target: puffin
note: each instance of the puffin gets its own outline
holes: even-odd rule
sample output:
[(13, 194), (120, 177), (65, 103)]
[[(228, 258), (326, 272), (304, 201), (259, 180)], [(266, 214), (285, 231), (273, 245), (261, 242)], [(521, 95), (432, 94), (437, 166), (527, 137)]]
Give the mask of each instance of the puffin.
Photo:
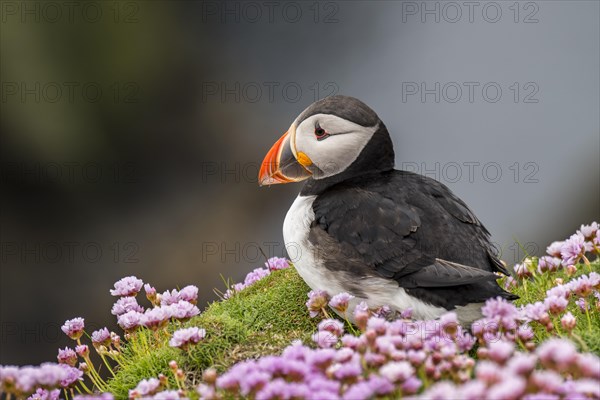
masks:
[(447, 187), (436, 180), (413, 172), (394, 169), (395, 155), (392, 140), (384, 123), (370, 107), (354, 97), (334, 95), (313, 103), (295, 119), (288, 130), (269, 150), (260, 167), (258, 180), (260, 186), (304, 181), (302, 189), (288, 211), (283, 224), (283, 236), (288, 256), (299, 274), (311, 289), (325, 291), (330, 295), (345, 292), (353, 296), (351, 307), (364, 300), (370, 308), (385, 306), (396, 312), (411, 309), (413, 318), (425, 320), (438, 318), (449, 311), (455, 312), (460, 323), (466, 325), (481, 317), (481, 309), (486, 300), (499, 297), (512, 301), (518, 297), (502, 289), (496, 281), (500, 276), (509, 274), (490, 241), (490, 234), (468, 206)]

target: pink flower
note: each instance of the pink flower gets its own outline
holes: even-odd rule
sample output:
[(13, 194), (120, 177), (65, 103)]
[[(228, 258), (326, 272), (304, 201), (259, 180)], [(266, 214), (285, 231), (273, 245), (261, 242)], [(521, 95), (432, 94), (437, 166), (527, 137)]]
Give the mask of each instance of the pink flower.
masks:
[(313, 290), (308, 293), (309, 300), (305, 303), (309, 311), (310, 317), (314, 318), (327, 306), (329, 297), (326, 291), (320, 290)]
[(391, 382), (403, 382), (410, 378), (415, 372), (415, 371), (411, 364), (405, 361), (401, 361), (399, 362), (390, 362), (381, 367), (379, 370), (380, 375), (386, 378)]
[(571, 295), (570, 286), (572, 285), (566, 285), (560, 284), (546, 291), (546, 296), (549, 297), (562, 297), (566, 299)]
[(161, 385), (159, 380), (155, 378), (151, 378), (149, 379), (145, 379), (139, 382), (137, 386), (133, 389), (129, 391), (129, 398), (139, 398), (155, 394), (159, 389)]
[(513, 357), (508, 360), (506, 366), (506, 370), (514, 374), (519, 375), (526, 375), (535, 369), (537, 362), (537, 358), (535, 355), (522, 353), (515, 353)]
[(119, 298), (112, 308), (111, 313), (116, 316), (118, 316), (130, 311), (144, 312), (144, 308), (138, 304), (136, 298), (127, 296), (129, 297), (123, 297)]
[(532, 274), (528, 267), (529, 266), (525, 263), (517, 263), (519, 264), (515, 264), (514, 269), (515, 272), (518, 277), (522, 279), (527, 278), (532, 276)]
[(578, 232), (579, 233), (586, 239), (588, 240), (593, 238), (597, 236), (598, 234), (599, 226), (597, 222), (593, 222), (589, 225), (581, 225), (581, 226)]
[(517, 322), (520, 317), (518, 310), (513, 304), (502, 298), (496, 298), (488, 299), (482, 309), (482, 314), (489, 319), (497, 322), (506, 329), (513, 329), (517, 326)]
[(247, 274), (244, 281), (244, 285), (247, 287), (257, 282), (270, 274), (270, 270), (263, 268), (257, 268)]
[(552, 256), (553, 257), (561, 257), (561, 251), (563, 247), (564, 243), (565, 242), (559, 241), (555, 241), (548, 246), (546, 250), (548, 255)]
[(512, 356), (515, 347), (514, 343), (502, 340), (495, 342), (489, 344), (488, 349), (488, 357), (492, 360), (500, 364), (502, 364)]
[(502, 380), (503, 373), (500, 369), (496, 363), (489, 361), (483, 360), (478, 363), (476, 367), (476, 375), (477, 379), (489, 384), (493, 384), (497, 382)]
[(571, 312), (567, 312), (561, 319), (561, 324), (563, 328), (570, 332), (571, 331), (575, 328), (576, 324), (576, 319), (572, 314)]
[(585, 377), (600, 380), (600, 357), (594, 354), (590, 353), (584, 353), (579, 355), (577, 359), (577, 365), (581, 373)]
[(118, 325), (125, 331), (129, 331), (136, 328), (142, 324), (142, 318), (144, 314), (133, 310), (119, 316), (118, 315), (117, 321)]
[(181, 300), (176, 303), (168, 306), (163, 306), (164, 310), (165, 308), (170, 317), (182, 320), (186, 320), (195, 316), (201, 313), (197, 306), (185, 300)]
[(445, 314), (444, 314), (439, 318), (439, 322), (441, 327), (444, 332), (448, 334), (453, 338), (458, 330), (459, 323), (458, 322), (457, 316), (455, 312), (450, 312)]
[(330, 367), (330, 370), (335, 378), (342, 381), (347, 380), (352, 380), (361, 375), (362, 371), (362, 367), (360, 361), (359, 355), (353, 355), (348, 361), (341, 363), (335, 364)]
[(569, 265), (576, 264), (585, 251), (585, 239), (582, 234), (575, 233), (570, 238), (565, 241), (561, 249), (561, 257), (565, 265)]
[(28, 400), (59, 400), (60, 393), (61, 393), (60, 389), (48, 390), (40, 388), (38, 388), (35, 393), (28, 398)]
[(565, 310), (568, 304), (568, 300), (561, 296), (551, 296), (544, 299), (544, 304), (551, 314), (557, 314)]
[(130, 277), (125, 277), (115, 283), (114, 286), (115, 289), (110, 290), (111, 295), (116, 296), (135, 296), (139, 292), (143, 285), (143, 281), (139, 279), (134, 276), (128, 276)]
[(343, 292), (333, 296), (329, 302), (329, 306), (342, 314), (346, 312), (349, 305), (349, 301), (355, 297), (347, 293)]
[(369, 309), (366, 303), (364, 301), (356, 305), (354, 311), (353, 315), (354, 317), (354, 321), (358, 327), (362, 330), (366, 328), (370, 315)]
[(576, 294), (581, 297), (586, 297), (591, 293), (594, 288), (600, 285), (600, 274), (594, 272), (590, 272), (589, 276), (583, 275), (572, 281), (569, 284), (570, 289)]
[(338, 337), (343, 335), (344, 331), (344, 324), (338, 320), (334, 319), (325, 319), (318, 324), (318, 330), (321, 331), (326, 331), (330, 332)]
[(338, 337), (333, 333), (329, 331), (325, 330), (321, 330), (312, 335), (312, 339), (314, 343), (316, 343), (318, 347), (323, 348), (330, 348), (334, 346), (338, 341)]
[(273, 257), (268, 259), (265, 265), (270, 271), (279, 270), (288, 268), (290, 265), (287, 259), (283, 258), (275, 257)]
[(186, 301), (190, 303), (195, 304), (197, 303), (198, 293), (198, 287), (194, 285), (188, 285), (179, 291), (179, 299), (182, 300)]
[(383, 305), (379, 307), (378, 307), (374, 310), (373, 311), (373, 316), (386, 320), (392, 317), (392, 312), (391, 308), (387, 305)]
[(84, 358), (88, 356), (89, 354), (89, 349), (87, 345), (83, 344), (84, 345), (80, 345), (76, 346), (75, 350), (77, 354), (78, 355)]
[(82, 335), (84, 330), (84, 318), (75, 318), (70, 320), (65, 321), (65, 322), (61, 329), (64, 333), (72, 339), (75, 340), (79, 339)]
[(478, 400), (486, 398), (486, 385), (482, 381), (472, 380), (465, 383), (460, 389), (460, 398), (464, 400)]
[(174, 332), (172, 337), (169, 342), (169, 346), (185, 349), (192, 344), (197, 344), (201, 340), (205, 338), (206, 334), (206, 330), (196, 327), (189, 328), (180, 329)]
[(92, 342), (96, 345), (106, 345), (110, 344), (110, 333), (106, 327), (105, 327), (101, 329), (93, 332), (91, 336)]
[(175, 289), (170, 292), (166, 290), (161, 296), (161, 305), (169, 305), (177, 303), (180, 301), (185, 301), (194, 304), (197, 302), (198, 291), (198, 287), (192, 285), (188, 285), (179, 291)]
[(58, 352), (57, 358), (59, 363), (62, 364), (66, 364), (71, 366), (75, 366), (76, 363), (78, 358), (76, 353), (73, 349), (66, 347), (63, 349), (59, 349)]
[(149, 284), (145, 284), (144, 286), (145, 294), (146, 292), (146, 297), (152, 304), (156, 304), (157, 297), (157, 293), (156, 289)]
[(518, 287), (518, 281), (513, 278), (512, 276), (507, 276), (504, 281), (503, 286), (504, 289), (507, 290), (507, 291)]
[(419, 390), (422, 385), (422, 382), (417, 377), (413, 376), (410, 376), (401, 386), (403, 393), (410, 394), (414, 394)]
[(544, 256), (539, 258), (537, 270), (541, 273), (546, 272), (552, 272), (558, 270), (561, 266), (561, 259), (557, 257)]
[[(526, 324), (528, 323), (524, 323), (518, 328), (517, 333), (517, 335), (520, 340), (524, 342), (526, 342), (534, 338), (534, 332), (530, 325)], [(548, 314), (546, 312), (545, 317), (545, 318), (549, 318)]]
[(367, 323), (367, 329), (372, 330), (379, 334), (381, 334), (385, 333), (387, 328), (389, 324), (385, 319), (378, 317), (370, 317)]
[(236, 293), (252, 285), (270, 274), (270, 270), (265, 268), (258, 268), (247, 274), (243, 283), (239, 283), (232, 285), (232, 287), (226, 291), (223, 298), (228, 299)]
[(572, 342), (563, 339), (551, 338), (541, 344), (536, 351), (542, 364), (543, 365), (548, 368), (554, 369), (560, 372), (568, 370), (571, 365), (577, 360), (577, 351)]
[(165, 325), (171, 316), (170, 311), (167, 306), (163, 307), (157, 307), (147, 310), (143, 315), (142, 313), (140, 321), (142, 325), (153, 330), (155, 330)]
[(514, 375), (509, 375), (500, 382), (494, 385), (488, 389), (486, 398), (491, 399), (504, 399), (509, 400), (511, 399), (516, 400), (521, 398), (526, 388), (527, 384), (524, 378)]
[(585, 298), (580, 298), (575, 301), (575, 302), (582, 312), (585, 312), (588, 308), (588, 304)]

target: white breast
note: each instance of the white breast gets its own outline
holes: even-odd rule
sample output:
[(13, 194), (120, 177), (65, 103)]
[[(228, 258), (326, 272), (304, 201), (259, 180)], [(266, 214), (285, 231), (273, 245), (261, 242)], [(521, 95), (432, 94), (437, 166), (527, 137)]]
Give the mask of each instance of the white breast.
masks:
[(427, 304), (407, 294), (403, 288), (398, 287), (397, 283), (391, 280), (373, 276), (367, 278), (360, 282), (356, 282), (356, 277), (348, 276), (343, 272), (333, 272), (323, 266), (308, 239), (311, 224), (315, 218), (312, 206), (316, 196), (298, 196), (287, 213), (283, 227), (283, 235), (286, 248), (289, 258), (300, 275), (311, 289), (317, 289), (327, 291), (331, 296), (345, 291), (355, 295), (349, 287), (348, 283), (360, 285), (363, 292), (368, 294), (367, 298), (356, 297), (351, 303), (351, 308), (360, 301), (365, 301), (373, 308), (383, 305), (387, 305), (398, 310), (412, 309), (414, 317), (427, 319), (436, 318), (446, 311), (442, 308)]
[(295, 200), (288, 212), (285, 219), (283, 227), (283, 235), (286, 248), (289, 257), (300, 275), (311, 289), (325, 290), (332, 295), (345, 291), (341, 286), (339, 280), (334, 277), (332, 272), (328, 271), (321, 263), (308, 239), (311, 224), (315, 218), (314, 212), (312, 206), (316, 196), (303, 196), (299, 195)]

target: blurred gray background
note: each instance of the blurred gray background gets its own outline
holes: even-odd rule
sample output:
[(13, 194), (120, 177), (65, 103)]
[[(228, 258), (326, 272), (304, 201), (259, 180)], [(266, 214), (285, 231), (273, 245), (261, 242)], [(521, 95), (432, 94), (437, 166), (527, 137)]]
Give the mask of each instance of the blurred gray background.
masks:
[(398, 166), (438, 178), (465, 200), (483, 221), (509, 264), (524, 257), (519, 242), (532, 254), (542, 253), (549, 242), (565, 238), (581, 224), (600, 218), (599, 29), (599, 1), (566, 1), (503, 2), (368, 2), (237, 2), (110, 2), (60, 3), (5, 1), (1, 7), (2, 153), (0, 363), (21, 365), (55, 359), (57, 348), (72, 344), (59, 330), (64, 319), (83, 316), (91, 330), (107, 325), (115, 329), (108, 289), (122, 276), (135, 275), (163, 290), (194, 283), (201, 288), (200, 306), (217, 298), (212, 289), (225, 289), (222, 277), (237, 281), (264, 262), (259, 247), (270, 256), (285, 256), (281, 231), (283, 217), (301, 186), (257, 187), (256, 174), (264, 155), (300, 112), (314, 100), (337, 93), (359, 97), (379, 113), (393, 137)]

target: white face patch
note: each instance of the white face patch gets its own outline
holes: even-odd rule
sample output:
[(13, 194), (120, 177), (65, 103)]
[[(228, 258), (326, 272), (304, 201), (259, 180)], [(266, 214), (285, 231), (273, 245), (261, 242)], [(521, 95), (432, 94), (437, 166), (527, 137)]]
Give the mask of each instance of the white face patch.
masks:
[[(301, 122), (295, 131), (295, 140), (292, 148), (295, 155), (301, 152), (307, 155), (314, 165), (306, 167), (313, 173), (313, 179), (319, 179), (338, 174), (348, 168), (357, 158), (378, 128), (378, 126), (370, 127), (364, 127), (358, 124), (330, 114), (315, 114)], [(324, 130), (329, 136), (319, 141), (316, 136), (315, 131), (317, 126)]]

